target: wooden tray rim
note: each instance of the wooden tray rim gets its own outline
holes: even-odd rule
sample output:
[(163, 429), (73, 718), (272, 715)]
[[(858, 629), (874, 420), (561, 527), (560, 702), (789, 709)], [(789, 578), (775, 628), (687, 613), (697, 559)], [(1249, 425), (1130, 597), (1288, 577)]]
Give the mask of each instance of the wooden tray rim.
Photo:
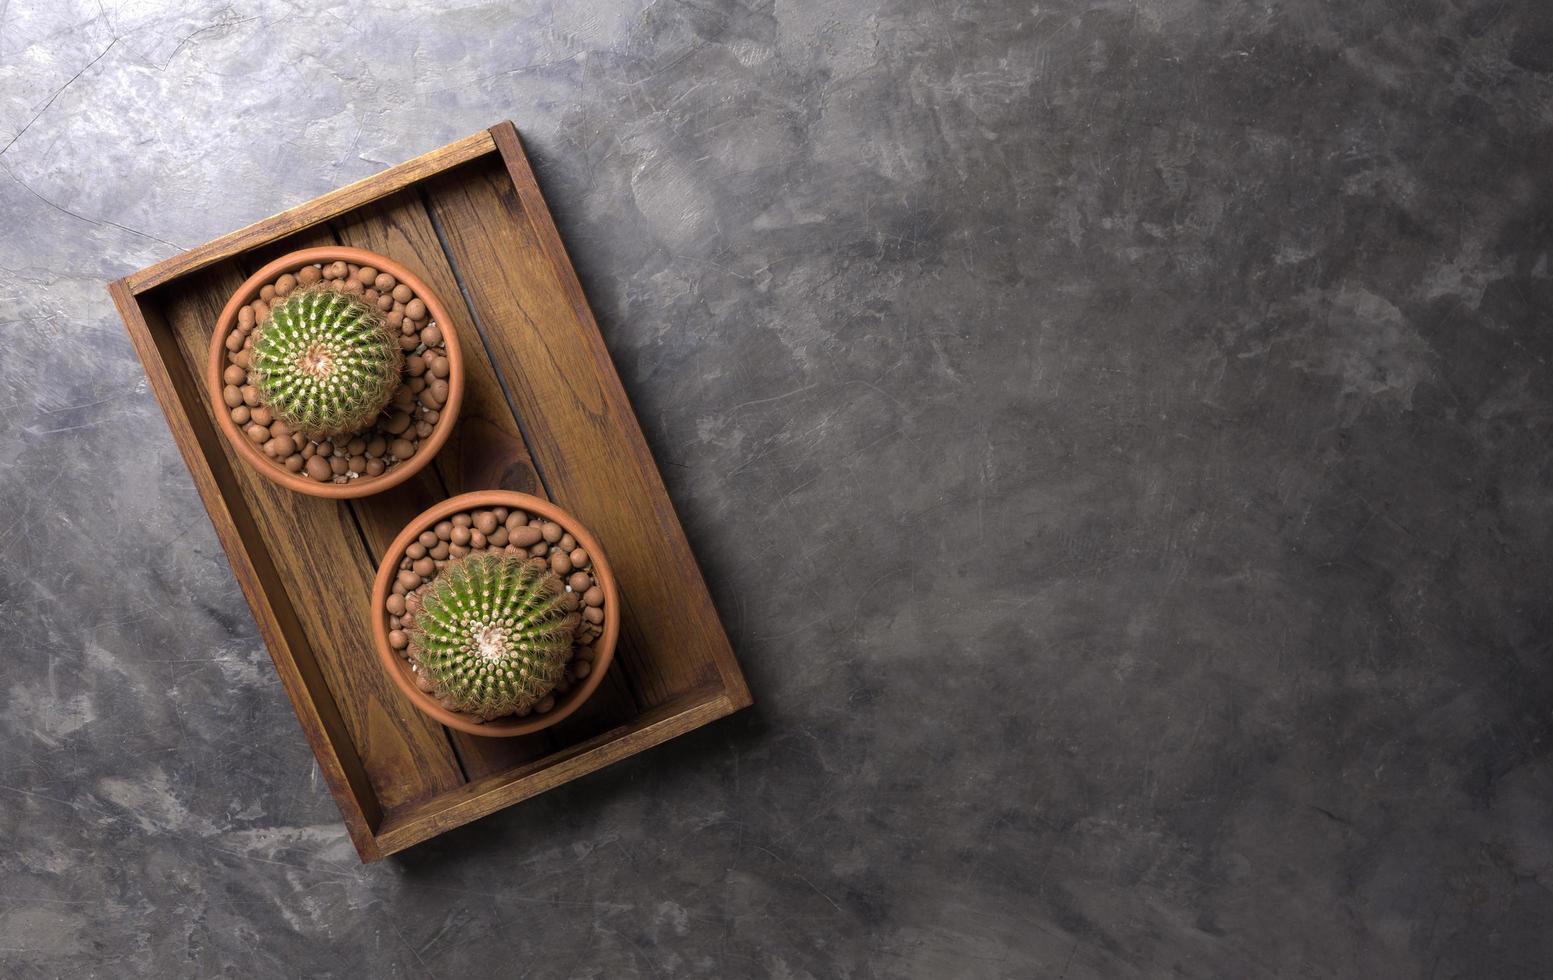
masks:
[[(205, 446), (146, 316), (160, 317), (140, 297), (226, 259), (335, 218), (486, 155), (498, 153), (522, 203), (546, 220), (534, 222), (541, 246), (573, 305), (599, 343), (597, 326), (522, 149), (519, 133), (509, 120), (490, 127), (108, 283), (108, 289), (209, 516), (286, 693), (362, 861), (374, 861), (727, 716), (754, 703), (732, 650), (713, 650), (718, 682), (694, 689), (619, 726), (525, 764), (478, 779), (385, 816), (358, 757), (341, 755), (339, 746), (355, 748), (328, 686), (295, 657), (293, 634), (305, 648), (307, 640), (289, 607), (278, 610), (264, 587), (261, 572), (243, 539), (257, 535), (250, 519), (228, 505), (232, 476), (213, 467), (211, 454), (223, 459), (216, 431)], [(613, 361), (604, 356), (603, 369), (614, 372)]]

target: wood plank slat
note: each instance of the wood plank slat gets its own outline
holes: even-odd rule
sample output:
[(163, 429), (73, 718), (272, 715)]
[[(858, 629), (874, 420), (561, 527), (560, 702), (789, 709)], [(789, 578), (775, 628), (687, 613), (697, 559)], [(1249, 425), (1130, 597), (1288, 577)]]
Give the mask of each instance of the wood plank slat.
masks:
[(509, 384), (535, 460), (555, 498), (591, 528), (608, 551), (620, 585), (624, 610), (620, 660), (640, 705), (658, 705), (714, 679), (721, 680), (734, 703), (748, 704), (748, 693), (705, 585), (596, 325), (564, 254), (545, 242), (557, 235), (535, 187), (526, 202), (509, 167), (483, 159), (425, 182), (427, 204), (456, 267), (460, 268), (476, 318), (484, 325), (494, 362)]

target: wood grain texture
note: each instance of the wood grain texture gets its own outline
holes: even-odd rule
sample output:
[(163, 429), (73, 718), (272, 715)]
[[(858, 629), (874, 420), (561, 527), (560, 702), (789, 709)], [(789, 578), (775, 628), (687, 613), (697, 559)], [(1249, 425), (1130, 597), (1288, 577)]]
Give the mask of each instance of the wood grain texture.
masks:
[(481, 132), (428, 152), (403, 163), (287, 210), (144, 269), (126, 278), (124, 282), (132, 293), (139, 294), (172, 280), (313, 225), (321, 223), (410, 185), (421, 179), (492, 151), (494, 144), (490, 132)]
[[(287, 594), (344, 718), (383, 811), (423, 799), (462, 784), (464, 779), (442, 729), (417, 712), (376, 668), (370, 631), (363, 613), (375, 568), (367, 555), (347, 502), (297, 495), (271, 482), (238, 459), (223, 439), (219, 446), (262, 541), (270, 542), (279, 586)], [(244, 278), (226, 262), (189, 277), (164, 305), (168, 324), (191, 373), (203, 362), (219, 311)], [(200, 410), (214, 427), (209, 400), (201, 395)]]
[(532, 454), (554, 498), (590, 527), (608, 549), (626, 605), (619, 659), (640, 705), (659, 705), (714, 679), (721, 680), (735, 702), (747, 703), (748, 693), (736, 667), (726, 672), (719, 659), (734, 663), (727, 639), (613, 366), (568, 263), (563, 266), (545, 240), (555, 234), (548, 215), (526, 205), (506, 167), (485, 159), (426, 182), (427, 205), (463, 278), (477, 319), (484, 324), (494, 363), (506, 378)]

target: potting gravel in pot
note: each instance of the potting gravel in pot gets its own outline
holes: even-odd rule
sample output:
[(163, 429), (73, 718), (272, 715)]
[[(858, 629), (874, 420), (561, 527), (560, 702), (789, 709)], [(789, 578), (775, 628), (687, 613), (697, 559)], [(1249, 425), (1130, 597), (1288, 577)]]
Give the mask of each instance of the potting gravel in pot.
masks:
[(550, 726), (571, 714), (595, 691), (610, 663), (619, 631), (619, 603), (615, 579), (596, 539), (573, 516), (547, 501), (521, 493), (489, 491), (461, 495), (430, 508), (413, 521), (386, 550), (375, 583), (371, 607), (378, 658), (398, 687), (423, 711), (441, 723), (476, 735), (505, 736), (525, 734)]
[(460, 350), (445, 307), (414, 272), (385, 256), (349, 247), (322, 247), (296, 251), (269, 263), (244, 282), (223, 311), (212, 339), (208, 365), (208, 383), (218, 424), (239, 455), (267, 477), (291, 489), (316, 496), (356, 498), (396, 486), (426, 464), (447, 440), (462, 401), (463, 371)]

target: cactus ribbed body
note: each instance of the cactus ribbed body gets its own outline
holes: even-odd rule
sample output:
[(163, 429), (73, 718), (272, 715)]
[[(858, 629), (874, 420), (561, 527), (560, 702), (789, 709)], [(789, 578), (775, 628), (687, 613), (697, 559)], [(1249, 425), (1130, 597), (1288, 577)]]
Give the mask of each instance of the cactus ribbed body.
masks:
[(580, 618), (563, 607), (564, 586), (542, 561), (504, 553), (477, 552), (449, 561), (424, 594), (410, 630), (410, 654), (452, 708), (488, 719), (515, 713), (526, 714), (559, 683), (572, 652), (572, 636)]
[(357, 433), (371, 424), (390, 400), (400, 380), (402, 352), (396, 337), (388, 330), (377, 311), (348, 295), (324, 288), (294, 292), (277, 303), (258, 329), (251, 355), (250, 377), (274, 415), (310, 439)]

